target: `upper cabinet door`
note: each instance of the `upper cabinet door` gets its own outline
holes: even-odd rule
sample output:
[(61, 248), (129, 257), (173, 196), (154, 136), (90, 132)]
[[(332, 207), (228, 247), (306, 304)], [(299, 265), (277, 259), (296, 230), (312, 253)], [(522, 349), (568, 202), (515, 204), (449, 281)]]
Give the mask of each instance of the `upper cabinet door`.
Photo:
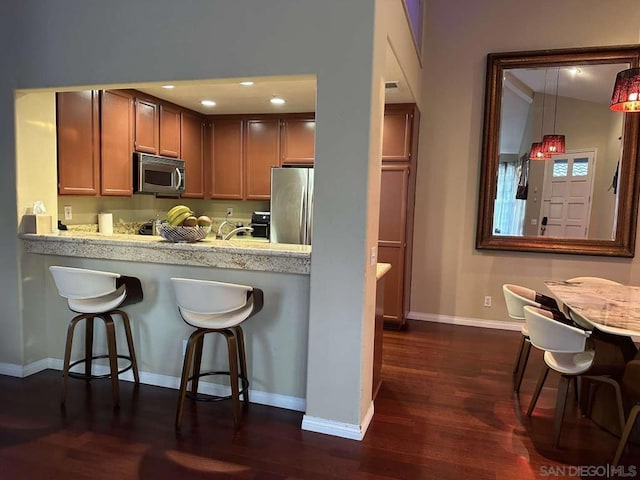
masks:
[(129, 196), (133, 195), (132, 180), (133, 167), (132, 163), (134, 120), (133, 98), (125, 93), (114, 91), (102, 91), (101, 114), (101, 194), (107, 196)]
[(180, 111), (174, 108), (160, 104), (159, 149), (159, 154), (165, 156), (177, 158), (181, 156), (181, 118)]
[(382, 161), (399, 161), (406, 162), (410, 161), (411, 143), (411, 124), (412, 114), (408, 112), (387, 111), (384, 115), (383, 137), (382, 144)]
[(245, 198), (249, 200), (266, 200), (270, 198), (271, 167), (279, 166), (279, 120), (258, 120), (254, 119), (246, 121), (245, 156)]
[(243, 200), (243, 128), (244, 122), (240, 120), (222, 120), (213, 122), (213, 130), (211, 172), (209, 184), (210, 188), (209, 196), (213, 199), (224, 199)]
[(158, 136), (159, 138), (158, 127), (159, 123), (158, 116), (158, 105), (149, 101), (141, 99), (136, 99), (135, 104), (135, 151), (157, 155), (159, 153)]
[(184, 112), (182, 112), (181, 117), (182, 145), (182, 158), (185, 163), (185, 191), (180, 196), (187, 198), (204, 198), (204, 177), (203, 170), (204, 148), (204, 123), (201, 117)]
[(58, 183), (59, 194), (82, 195), (97, 195), (99, 191), (99, 147), (100, 143), (99, 134), (99, 101), (98, 92), (93, 90), (66, 92), (56, 94), (57, 110)]
[(282, 121), (281, 136), (281, 164), (313, 164), (315, 156), (315, 119), (285, 119)]

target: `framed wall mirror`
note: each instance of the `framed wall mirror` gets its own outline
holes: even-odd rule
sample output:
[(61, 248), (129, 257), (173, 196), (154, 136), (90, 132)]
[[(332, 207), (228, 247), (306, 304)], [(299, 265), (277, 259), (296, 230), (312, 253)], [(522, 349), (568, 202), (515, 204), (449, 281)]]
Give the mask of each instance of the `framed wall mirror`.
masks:
[[(489, 54), (487, 59), (484, 122), (476, 248), (485, 249), (634, 257), (639, 180), (637, 173), (640, 113), (618, 113), (608, 109), (617, 72), (640, 65), (640, 45)], [(544, 135), (563, 135), (565, 144), (563, 153), (547, 153), (544, 158), (530, 157), (533, 144), (541, 142)]]

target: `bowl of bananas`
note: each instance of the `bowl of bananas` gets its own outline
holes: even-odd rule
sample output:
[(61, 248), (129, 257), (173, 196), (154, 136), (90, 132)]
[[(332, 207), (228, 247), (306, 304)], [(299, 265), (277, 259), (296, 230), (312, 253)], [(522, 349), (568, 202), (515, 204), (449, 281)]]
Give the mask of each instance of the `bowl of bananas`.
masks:
[(166, 240), (171, 242), (188, 243), (196, 242), (204, 239), (211, 232), (211, 218), (204, 216), (196, 217), (194, 212), (188, 206), (182, 205), (178, 205), (167, 211), (167, 222), (157, 222), (156, 228), (159, 235)]

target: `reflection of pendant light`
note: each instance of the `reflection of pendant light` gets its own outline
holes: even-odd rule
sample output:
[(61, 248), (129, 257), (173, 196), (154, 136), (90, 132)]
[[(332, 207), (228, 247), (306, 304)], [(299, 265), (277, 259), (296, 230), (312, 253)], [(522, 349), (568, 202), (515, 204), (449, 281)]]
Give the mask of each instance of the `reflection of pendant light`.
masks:
[[(543, 142), (534, 142), (531, 146), (529, 157), (530, 160), (544, 160), (550, 158), (550, 154), (545, 153), (543, 149)], [(541, 123), (540, 136), (542, 136), (544, 131), (543, 127), (544, 125), (544, 114), (546, 99), (546, 87), (547, 71), (545, 68), (545, 73), (544, 90)]]
[(640, 68), (636, 67), (621, 71), (617, 75), (613, 91), (610, 105), (610, 109), (614, 111), (625, 112), (636, 112), (640, 111)]
[(565, 153), (565, 136), (556, 134), (557, 103), (558, 99), (559, 72), (559, 68), (557, 69), (556, 90), (554, 108), (554, 118), (553, 135), (545, 135), (542, 140), (542, 150), (549, 155)]
[(535, 142), (531, 144), (531, 149), (529, 155), (529, 160), (544, 160), (550, 158), (550, 154), (545, 153), (543, 149), (543, 142)]

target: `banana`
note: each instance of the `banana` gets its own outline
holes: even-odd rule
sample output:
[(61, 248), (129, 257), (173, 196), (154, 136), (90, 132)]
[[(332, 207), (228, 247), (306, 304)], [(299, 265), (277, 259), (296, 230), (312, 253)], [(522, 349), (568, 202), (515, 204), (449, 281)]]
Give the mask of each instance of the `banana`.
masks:
[[(187, 217), (193, 214), (190, 208), (184, 205), (178, 205), (169, 210), (167, 217), (167, 221), (172, 225), (178, 225)], [(182, 219), (178, 222), (179, 217)]]
[(192, 212), (189, 210), (185, 211), (182, 211), (175, 216), (174, 216), (172, 220), (169, 220), (169, 223), (173, 226), (178, 226), (182, 224), (184, 220), (191, 216)]
[(176, 205), (169, 210), (167, 214), (167, 218), (170, 219), (172, 218), (180, 212), (186, 210), (190, 210), (190, 208), (184, 205)]

